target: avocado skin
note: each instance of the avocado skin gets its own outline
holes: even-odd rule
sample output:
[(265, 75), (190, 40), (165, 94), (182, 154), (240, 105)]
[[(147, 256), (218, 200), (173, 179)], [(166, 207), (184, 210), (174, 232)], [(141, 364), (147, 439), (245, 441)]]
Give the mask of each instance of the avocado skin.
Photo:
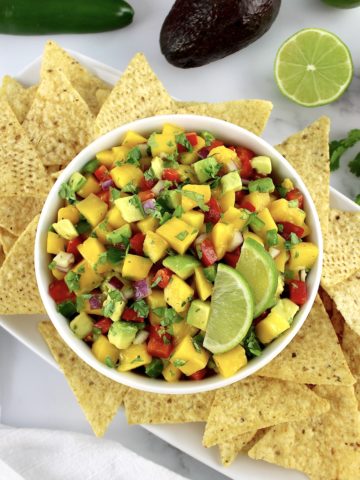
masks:
[(262, 36), (271, 26), (277, 16), (282, 0), (177, 0), (163, 23), (160, 35), (160, 49), (170, 64), (183, 68), (189, 68), (201, 66), (222, 58), (244, 48)]

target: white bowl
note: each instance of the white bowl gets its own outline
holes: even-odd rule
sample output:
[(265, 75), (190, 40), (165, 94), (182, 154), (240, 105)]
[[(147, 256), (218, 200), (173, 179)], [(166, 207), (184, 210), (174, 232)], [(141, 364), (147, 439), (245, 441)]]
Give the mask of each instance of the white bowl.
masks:
[[(85, 362), (99, 372), (115, 381), (140, 390), (158, 393), (187, 394), (212, 390), (234, 383), (251, 375), (267, 364), (285, 348), (298, 332), (308, 315), (315, 299), (320, 282), (323, 246), (320, 224), (314, 204), (308, 191), (301, 178), (288, 162), (268, 143), (251, 132), (227, 122), (203, 116), (191, 115), (164, 115), (138, 120), (120, 127), (97, 139), (77, 155), (61, 175), (50, 192), (41, 213), (35, 243), (35, 271), (40, 294), (47, 313), (65, 343)], [(108, 367), (96, 359), (87, 345), (73, 334), (69, 327), (67, 319), (57, 312), (55, 303), (48, 293), (48, 287), (52, 279), (48, 266), (51, 257), (46, 253), (46, 239), (49, 226), (54, 222), (62, 201), (58, 195), (61, 184), (69, 179), (72, 173), (80, 170), (98, 152), (120, 144), (125, 133), (129, 130), (134, 130), (146, 136), (155, 131), (161, 131), (163, 123), (174, 123), (183, 127), (188, 131), (210, 131), (218, 138), (229, 144), (241, 145), (252, 150), (258, 155), (267, 155), (272, 159), (274, 176), (282, 179), (287, 177), (293, 180), (295, 186), (301, 190), (304, 196), (307, 221), (311, 231), (310, 240), (319, 246), (319, 256), (307, 278), (308, 292), (308, 300), (299, 310), (290, 328), (266, 348), (260, 357), (250, 360), (246, 366), (230, 378), (224, 378), (218, 375), (199, 381), (182, 381), (175, 383), (169, 383), (164, 380), (150, 378), (129, 372), (122, 373)]]

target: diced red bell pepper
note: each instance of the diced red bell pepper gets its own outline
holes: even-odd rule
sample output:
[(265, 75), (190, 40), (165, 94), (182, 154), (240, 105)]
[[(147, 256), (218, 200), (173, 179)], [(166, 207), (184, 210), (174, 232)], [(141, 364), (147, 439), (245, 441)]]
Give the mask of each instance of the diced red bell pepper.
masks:
[(76, 258), (79, 254), (78, 247), (82, 242), (82, 240), (80, 236), (68, 241), (66, 249), (66, 252), (69, 253), (73, 254)]
[(246, 194), (246, 192), (242, 190), (241, 191), (235, 192), (235, 203), (239, 205), (241, 204)]
[(105, 165), (101, 165), (95, 170), (94, 174), (95, 176), (101, 183), (107, 180), (110, 180), (111, 178), (110, 174), (108, 170)]
[(291, 235), (291, 233), (293, 233), (297, 235), (297, 237), (301, 238), (302, 237), (304, 233), (304, 229), (290, 222), (282, 222), (282, 223), (278, 225), (282, 225), (283, 227), (281, 234), (285, 240), (289, 239)]
[(295, 188), (294, 189), (290, 191), (286, 194), (286, 198), (288, 201), (297, 200), (298, 202), (298, 207), (301, 209), (303, 209), (304, 205), (304, 197), (302, 193), (299, 189)]
[(227, 252), (224, 256), (224, 260), (230, 267), (235, 268), (239, 259), (240, 255), (240, 247), (238, 247), (232, 252)]
[(304, 304), (307, 300), (307, 287), (305, 282), (298, 280), (291, 280), (289, 283), (289, 288), (290, 300), (296, 304), (300, 306)]
[(105, 335), (107, 334), (112, 323), (111, 319), (109, 318), (103, 317), (105, 318), (102, 318), (96, 322), (94, 323), (94, 327), (100, 329), (102, 334)]
[(220, 220), (221, 216), (221, 209), (219, 204), (215, 198), (211, 197), (211, 199), (205, 204), (209, 207), (209, 211), (204, 212), (204, 219), (206, 223), (210, 223), (215, 224)]
[(253, 175), (254, 171), (251, 165), (251, 164), (250, 160), (255, 156), (254, 152), (244, 147), (238, 147), (236, 148), (236, 152), (241, 164), (240, 172), (240, 176), (243, 178), (248, 179)]
[(172, 343), (173, 337), (168, 333), (164, 332), (164, 327), (160, 325), (150, 325), (150, 331), (149, 340), (147, 346), (147, 350), (150, 355), (154, 357), (163, 358), (168, 358), (172, 352), (174, 347), (173, 342)]
[(145, 235), (141, 233), (136, 233), (135, 235), (131, 237), (130, 242), (130, 249), (138, 255), (143, 255), (143, 244), (145, 239)]
[[(157, 286), (164, 289), (169, 283), (170, 279), (173, 274), (173, 273), (170, 269), (166, 268), (160, 268), (156, 273), (152, 279), (151, 284), (156, 283), (156, 287)], [(157, 283), (159, 277), (162, 279)]]
[(219, 146), (223, 146), (224, 144), (223, 142), (217, 139), (216, 139), (211, 142), (213, 143), (211, 143), (209, 148), (210, 150)]
[(126, 308), (121, 316), (121, 320), (128, 321), (137, 322), (139, 323), (144, 322), (144, 317), (140, 317), (136, 311), (134, 309), (130, 308)]
[(206, 239), (201, 242), (201, 243), (199, 247), (200, 248), (200, 252), (199, 256), (202, 263), (205, 267), (211, 266), (212, 265), (217, 261), (217, 257), (213, 244), (210, 239)]
[(75, 301), (76, 299), (76, 295), (72, 292), (70, 292), (64, 280), (54, 280), (49, 286), (49, 294), (56, 303), (59, 304), (67, 300)]
[(104, 190), (106, 191), (102, 191), (96, 194), (100, 200), (101, 200), (105, 203), (110, 204), (110, 190)]
[(143, 176), (139, 183), (139, 189), (142, 191), (151, 190), (151, 188), (155, 185), (157, 181), (155, 180), (146, 180)]
[(138, 196), (141, 202), (145, 202), (145, 201), (150, 199), (155, 198), (155, 194), (150, 190), (146, 190), (148, 191), (140, 191), (138, 194)]
[(193, 374), (188, 377), (191, 379), (196, 381), (204, 379), (208, 371), (207, 367), (205, 367), (205, 368), (193, 373)]
[(176, 169), (170, 168), (166, 168), (163, 170), (162, 177), (163, 180), (167, 180), (173, 182), (178, 182), (178, 184), (181, 180), (181, 177), (179, 173)]
[[(197, 140), (197, 134), (194, 132), (189, 132), (191, 133), (186, 133), (186, 135), (185, 135), (191, 146), (193, 146), (197, 145), (198, 141)], [(186, 147), (185, 146), (181, 144), (177, 144), (177, 148), (179, 153), (183, 153), (188, 151)]]
[(250, 202), (245, 200), (243, 200), (240, 204), (240, 208), (242, 208), (247, 210), (251, 212), (255, 212), (256, 210), (255, 206)]

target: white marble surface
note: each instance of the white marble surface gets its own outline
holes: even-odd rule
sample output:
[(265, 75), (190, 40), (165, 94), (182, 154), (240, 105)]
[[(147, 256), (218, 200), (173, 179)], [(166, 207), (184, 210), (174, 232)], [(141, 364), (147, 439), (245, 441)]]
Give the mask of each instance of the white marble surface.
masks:
[[(265, 98), (274, 101), (274, 112), (263, 136), (274, 144), (324, 114), (329, 115), (332, 121), (331, 138), (339, 138), (352, 128), (360, 128), (360, 48), (359, 37), (360, 9), (342, 11), (325, 6), (318, 0), (284, 0), (280, 13), (271, 30), (261, 39), (245, 50), (220, 61), (197, 69), (181, 70), (169, 65), (160, 53), (158, 38), (161, 24), (172, 3), (172, 0), (130, 0), (137, 12), (133, 25), (121, 31), (90, 35), (51, 36), (63, 46), (78, 51), (119, 69), (123, 69), (133, 54), (138, 51), (144, 52), (155, 70), (173, 96), (189, 100), (219, 101), (240, 98)], [(1, 422), (16, 426), (52, 428), (91, 432), (63, 377), (51, 367), (6, 333), (0, 329), (0, 390)], [(314, 109), (306, 109), (291, 103), (279, 93), (273, 79), (273, 63), (277, 48), (289, 35), (305, 27), (321, 27), (338, 34), (350, 48), (354, 60), (355, 76), (350, 88), (340, 100), (332, 105)], [(115, 439), (137, 452), (194, 480), (212, 480), (225, 478), (158, 439), (140, 427), (128, 427), (120, 412), (107, 434), (107, 438)], [(0, 75), (8, 74), (15, 75), (27, 64), (40, 54), (46, 37), (21, 37), (0, 35)], [(360, 181), (349, 172), (346, 164), (360, 149), (360, 145), (350, 151), (343, 162), (341, 169), (332, 175), (331, 184), (352, 199), (360, 191)]]

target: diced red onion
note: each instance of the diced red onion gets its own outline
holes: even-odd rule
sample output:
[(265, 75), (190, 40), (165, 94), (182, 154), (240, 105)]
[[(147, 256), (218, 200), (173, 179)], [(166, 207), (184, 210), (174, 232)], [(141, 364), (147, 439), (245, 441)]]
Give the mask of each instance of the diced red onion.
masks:
[(159, 180), (154, 186), (151, 190), (156, 196), (164, 189), (164, 182), (161, 180)]
[(122, 282), (115, 276), (113, 276), (109, 281), (109, 283), (113, 288), (121, 290), (123, 286), (123, 282)]
[(248, 185), (250, 181), (251, 180), (247, 179), (241, 178), (242, 184), (244, 185)]
[(149, 199), (144, 202), (143, 203), (143, 207), (145, 214), (148, 214), (155, 210), (155, 206), (156, 202), (155, 199)]
[(196, 245), (201, 244), (203, 240), (204, 240), (209, 236), (205, 233), (204, 233), (200, 235), (196, 238), (195, 243)]
[(140, 344), (144, 343), (147, 339), (149, 335), (149, 332), (145, 330), (142, 330), (138, 332), (133, 342), (133, 344), (137, 345)]
[(208, 147), (204, 147), (202, 148), (197, 152), (198, 156), (202, 159), (204, 159), (208, 157), (209, 151)]
[(124, 286), (121, 291), (122, 294), (124, 298), (125, 299), (127, 300), (133, 298), (134, 296), (134, 289), (129, 285), (124, 285)]
[(101, 183), (101, 187), (103, 191), (105, 191), (109, 190), (109, 188), (114, 186), (114, 183), (112, 179), (107, 179), (109, 180), (106, 180)]
[(280, 250), (274, 247), (270, 247), (269, 249), (269, 253), (273, 259), (275, 258), (281, 253)]
[(55, 269), (56, 267), (56, 271), (57, 270), (61, 272), (66, 273), (70, 270), (71, 266), (64, 267), (62, 266), (56, 265)]
[(236, 231), (238, 232), (235, 232), (232, 240), (229, 246), (229, 247), (228, 251), (231, 252), (233, 251), (243, 243), (243, 237), (241, 233), (241, 232)]
[(226, 167), (229, 172), (232, 171), (236, 171), (238, 170), (238, 166), (232, 161), (231, 161), (226, 164)]
[(91, 309), (93, 310), (102, 308), (103, 303), (101, 295), (92, 295), (89, 300), (89, 304)]
[(136, 281), (133, 283), (135, 290), (135, 299), (137, 300), (142, 299), (150, 295), (151, 294), (151, 290), (146, 279), (142, 279), (144, 280)]

